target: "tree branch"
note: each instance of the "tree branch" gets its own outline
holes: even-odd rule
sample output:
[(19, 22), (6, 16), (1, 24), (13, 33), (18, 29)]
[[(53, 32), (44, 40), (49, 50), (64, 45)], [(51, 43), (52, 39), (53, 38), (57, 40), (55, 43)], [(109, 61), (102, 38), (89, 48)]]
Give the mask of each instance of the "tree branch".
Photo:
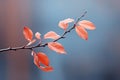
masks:
[[(11, 48), (13, 47), (11, 47), (3, 49), (0, 49), (0, 52), (11, 51), (21, 50), (24, 49), (33, 50), (35, 48), (41, 47), (45, 47), (49, 44), (47, 43), (43, 43), (45, 44), (39, 44), (34, 46), (28, 47), (24, 46), (16, 47)], [(55, 42), (61, 39), (64, 39), (66, 34), (70, 32), (74, 29), (76, 25), (79, 21), (80, 19), (84, 17), (87, 12), (86, 10), (77, 20), (74, 24), (70, 29), (65, 31), (62, 35), (62, 36), (57, 39), (52, 41), (53, 42)]]

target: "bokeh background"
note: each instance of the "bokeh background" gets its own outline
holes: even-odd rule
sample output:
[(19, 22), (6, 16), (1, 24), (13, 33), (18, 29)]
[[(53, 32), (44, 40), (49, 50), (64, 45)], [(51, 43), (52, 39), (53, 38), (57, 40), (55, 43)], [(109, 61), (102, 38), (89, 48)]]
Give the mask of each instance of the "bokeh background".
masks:
[(94, 31), (88, 31), (89, 35), (89, 40), (85, 41), (79, 38), (74, 31), (67, 35), (67, 38), (63, 40), (58, 41), (63, 44), (67, 52), (67, 55), (60, 55), (52, 51), (51, 51), (47, 48), (41, 48), (35, 50), (38, 51), (42, 51), (48, 55), (50, 59), (51, 64), (54, 68), (54, 71), (52, 72), (47, 73), (40, 70), (33, 64), (33, 58), (30, 54), (31, 52), (27, 50), (22, 50), (14, 52), (14, 51), (0, 53), (0, 80), (120, 80), (120, 25), (120, 0), (0, 0), (0, 49), (10, 47), (21, 46), (27, 43), (27, 42), (24, 38), (22, 32), (24, 26), (26, 25), (30, 27), (32, 29), (34, 33), (38, 31), (42, 34), (44, 34), (49, 31), (52, 30), (60, 34), (62, 34), (63, 30), (58, 27), (58, 22), (61, 20), (68, 18), (75, 18), (75, 19), (81, 15), (84, 11), (88, 12), (86, 16), (82, 19), (86, 19), (91, 21), (96, 25), (97, 29)]

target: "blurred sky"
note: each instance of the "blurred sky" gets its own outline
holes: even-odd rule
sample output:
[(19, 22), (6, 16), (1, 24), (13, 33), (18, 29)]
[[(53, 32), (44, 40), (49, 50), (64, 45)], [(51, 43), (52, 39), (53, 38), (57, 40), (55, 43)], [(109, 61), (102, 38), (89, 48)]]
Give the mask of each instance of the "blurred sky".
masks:
[[(42, 49), (37, 49), (37, 51), (43, 51), (49, 56), (51, 64), (54, 68), (54, 71), (49, 73), (43, 72), (42, 71), (37, 69), (37, 68), (33, 63), (32, 58), (29, 54), (22, 54), (28, 52), (26, 51), (21, 54), (22, 51), (21, 51), (14, 55), (10, 54), (8, 51), (6, 55), (1, 53), (0, 60), (0, 80), (36, 80), (90, 80), (120, 80), (120, 61), (120, 34), (120, 26), (120, 17), (119, 19), (120, 9), (119, 10), (120, 1), (118, 0), (0, 0), (0, 36), (2, 36), (0, 44), (0, 48), (4, 48), (9, 46), (16, 46), (21, 45), (27, 43), (25, 42), (27, 41), (23, 40), (22, 30), (24, 26), (25, 25), (29, 26), (33, 31), (34, 32), (41, 32), (39, 33), (44, 34), (47, 32), (52, 30), (58, 33), (58, 34), (62, 34), (63, 30), (58, 27), (58, 22), (61, 20), (68, 18), (72, 18), (77, 19), (84, 11), (88, 12), (84, 18), (82, 18), (82, 20), (84, 19), (92, 21), (95, 25), (97, 30), (93, 31), (88, 31), (89, 35), (89, 37), (88, 41), (85, 41), (78, 37), (78, 35), (73, 31), (66, 36), (68, 37), (63, 40), (58, 41), (63, 44), (67, 52), (67, 55), (60, 55), (54, 52), (49, 50), (48, 48)], [(20, 64), (19, 66), (25, 66), (19, 70), (23, 70), (19, 73), (15, 69), (18, 69), (18, 66), (15, 66), (19, 64), (18, 62), (14, 63), (15, 60), (13, 60), (12, 61), (13, 55), (15, 58), (19, 56)], [(9, 66), (13, 67), (14, 66), (16, 67), (13, 70), (11, 67), (9, 70)], [(22, 57), (24, 61), (25, 60), (24, 64), (22, 63), (21, 59)], [(17, 78), (15, 76), (10, 74), (16, 74)], [(12, 78), (8, 78), (12, 76), (14, 76)]]

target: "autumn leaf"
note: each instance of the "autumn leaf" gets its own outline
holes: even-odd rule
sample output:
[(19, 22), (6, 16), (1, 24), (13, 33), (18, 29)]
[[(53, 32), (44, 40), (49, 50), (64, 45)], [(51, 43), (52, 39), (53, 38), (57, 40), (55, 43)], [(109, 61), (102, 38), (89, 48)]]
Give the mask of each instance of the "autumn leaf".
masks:
[(37, 55), (40, 62), (46, 66), (49, 66), (49, 60), (46, 54), (42, 52), (39, 52)]
[(68, 27), (68, 23), (74, 22), (74, 19), (69, 18), (64, 20), (63, 20), (59, 22), (58, 26), (64, 30), (66, 30)]
[(50, 49), (58, 53), (65, 54), (66, 52), (64, 48), (60, 43), (56, 42), (49, 42), (48, 45), (49, 49)]
[(44, 39), (48, 39), (49, 38), (53, 39), (57, 39), (61, 36), (59, 35), (53, 31), (49, 31), (51, 32), (47, 32), (44, 36)]
[(32, 31), (29, 27), (25, 26), (23, 30), (23, 34), (26, 40), (30, 41), (28, 42), (32, 41), (33, 36), (33, 32)]
[(83, 21), (79, 21), (78, 23), (80, 26), (85, 28), (86, 29), (91, 30), (95, 30), (96, 29), (95, 25), (91, 22), (87, 20), (81, 20)]
[[(43, 71), (48, 72), (53, 71), (53, 67), (49, 65), (49, 59), (48, 58), (44, 53), (40, 52), (36, 54), (37, 53), (32, 52), (32, 53), (34, 57), (34, 63), (37, 67)], [(44, 65), (41, 65), (42, 64)]]
[(33, 53), (34, 59), (34, 64), (38, 67), (40, 67), (40, 62), (38, 57), (36, 53)]
[(37, 39), (41, 39), (40, 35), (41, 37), (41, 35), (38, 31), (37, 33), (36, 31), (35, 36)]
[(79, 36), (83, 39), (86, 40), (88, 40), (88, 34), (86, 30), (82, 27), (80, 26), (76, 26), (75, 28), (76, 32), (78, 35)]

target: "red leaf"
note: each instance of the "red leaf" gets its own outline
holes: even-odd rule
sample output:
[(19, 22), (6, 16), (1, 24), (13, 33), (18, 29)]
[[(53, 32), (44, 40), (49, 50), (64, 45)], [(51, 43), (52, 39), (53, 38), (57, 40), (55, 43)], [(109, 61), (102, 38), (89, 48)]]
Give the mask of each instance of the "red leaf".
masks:
[(37, 55), (40, 62), (46, 66), (49, 66), (49, 60), (46, 54), (42, 52), (39, 52)]
[[(32, 52), (32, 53), (34, 57), (34, 63), (37, 67), (43, 71), (48, 72), (53, 71), (53, 67), (49, 66), (49, 59), (48, 58), (44, 53), (40, 52), (37, 54), (34, 52)], [(40, 64), (40, 63), (44, 64), (42, 67)]]
[(66, 30), (68, 27), (68, 23), (74, 22), (74, 19), (69, 18), (64, 20), (63, 20), (59, 22), (58, 26), (63, 29)]
[(76, 32), (82, 39), (87, 40), (88, 38), (88, 34), (86, 30), (82, 27), (80, 26), (76, 26), (75, 28)]
[(31, 41), (32, 41), (33, 35), (33, 33), (31, 29), (26, 26), (25, 26), (23, 30), (23, 34), (26, 40)]
[(41, 35), (38, 31), (37, 33), (36, 31), (35, 36), (37, 39), (41, 39), (40, 35), (41, 37)]
[(83, 20), (78, 23), (80, 26), (90, 30), (92, 30), (96, 29), (95, 25), (91, 22), (87, 20)]
[(51, 31), (49, 32), (44, 35), (44, 39), (50, 38), (53, 39), (58, 39), (60, 36), (56, 33), (53, 31)]
[(49, 66), (44, 66), (46, 67), (40, 66), (39, 68), (44, 71), (46, 72), (50, 72), (53, 71), (53, 67)]
[(58, 53), (66, 53), (66, 50), (65, 52), (64, 48), (60, 43), (56, 42), (49, 42), (48, 45), (49, 49), (50, 49)]

